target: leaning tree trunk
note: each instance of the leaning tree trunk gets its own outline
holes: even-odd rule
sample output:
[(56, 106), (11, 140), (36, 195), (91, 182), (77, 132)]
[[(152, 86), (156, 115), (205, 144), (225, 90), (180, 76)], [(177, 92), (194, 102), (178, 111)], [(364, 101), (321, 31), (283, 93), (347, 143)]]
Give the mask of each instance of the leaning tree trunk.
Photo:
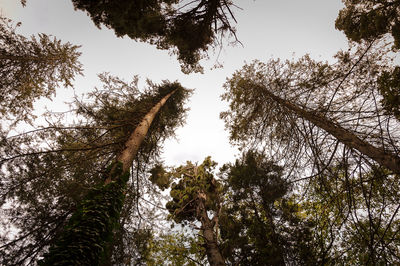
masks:
[(124, 148), (117, 158), (116, 162), (109, 166), (104, 184), (90, 191), (70, 219), (67, 225), (54, 244), (45, 255), (43, 260), (39, 261), (39, 265), (98, 265), (107, 258), (105, 257), (112, 239), (113, 229), (118, 225), (119, 217), (124, 202), (126, 184), (129, 177), (129, 169), (138, 152), (139, 148), (147, 133), (151, 124), (159, 110), (176, 90), (174, 90), (161, 99), (144, 117), (131, 135), (126, 143)]
[(363, 140), (350, 131), (333, 122), (322, 116), (321, 116), (314, 112), (307, 111), (292, 103), (279, 97), (268, 91), (265, 91), (267, 96), (278, 103), (290, 110), (299, 116), (307, 120), (330, 134), (342, 143), (350, 148), (354, 149), (395, 173), (400, 174), (400, 159), (397, 155), (385, 151), (381, 148), (378, 148)]
[(205, 193), (199, 192), (197, 200), (197, 216), (201, 223), (202, 235), (204, 239), (205, 243), (205, 247), (208, 261), (211, 266), (224, 266), (225, 262), (221, 254), (218, 246), (216, 234), (214, 232), (213, 227), (214, 229), (213, 221), (210, 220), (207, 214), (205, 203), (206, 197)]

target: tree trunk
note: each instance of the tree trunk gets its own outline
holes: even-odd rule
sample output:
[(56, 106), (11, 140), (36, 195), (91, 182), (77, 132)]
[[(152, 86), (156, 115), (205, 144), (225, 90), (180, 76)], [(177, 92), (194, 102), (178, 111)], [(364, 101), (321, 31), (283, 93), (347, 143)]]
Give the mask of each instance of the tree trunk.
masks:
[(400, 158), (396, 155), (385, 151), (381, 148), (378, 148), (362, 140), (352, 132), (329, 120), (326, 118), (319, 115), (315, 112), (311, 112), (303, 109), (292, 103), (277, 96), (270, 92), (265, 90), (267, 96), (296, 114), (312, 123), (332, 135), (342, 143), (348, 147), (356, 150), (375, 161), (379, 164), (394, 172), (395, 173), (400, 174)]
[[(133, 161), (136, 156), (140, 146), (146, 135), (148, 131), (153, 120), (160, 109), (166, 102), (175, 91), (175, 90), (165, 96), (147, 113), (131, 135), (125, 144), (125, 147), (117, 157), (117, 161), (122, 163), (122, 168), (123, 172), (128, 171)], [(105, 181), (106, 185), (107, 184), (112, 181), (111, 175)]]
[(213, 229), (214, 227), (212, 222), (209, 218), (205, 206), (206, 195), (200, 192), (198, 195), (197, 204), (198, 204), (197, 208), (197, 212), (198, 218), (202, 225), (202, 234), (205, 241), (205, 245), (208, 262), (209, 262), (211, 266), (224, 266), (225, 262), (220, 252), (217, 242), (217, 238), (215, 233)]
[(106, 259), (105, 257), (108, 250), (108, 244), (112, 239), (114, 227), (118, 224), (120, 214), (124, 201), (126, 184), (129, 177), (129, 169), (135, 157), (142, 142), (145, 137), (154, 118), (159, 110), (176, 90), (174, 90), (161, 99), (144, 117), (126, 142), (123, 150), (117, 157), (117, 162), (109, 166), (107, 178), (102, 186), (90, 190), (70, 219), (64, 229), (49, 250), (44, 256), (44, 260), (38, 262), (39, 265), (66, 265), (99, 265)]

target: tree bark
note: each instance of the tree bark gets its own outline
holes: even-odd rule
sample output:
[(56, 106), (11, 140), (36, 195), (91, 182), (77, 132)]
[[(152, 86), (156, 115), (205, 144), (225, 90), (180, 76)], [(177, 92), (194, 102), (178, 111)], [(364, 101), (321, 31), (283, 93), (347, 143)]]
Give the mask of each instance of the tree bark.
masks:
[(205, 245), (208, 262), (209, 262), (211, 266), (222, 266), (226, 265), (224, 260), (221, 254), (217, 243), (217, 239), (213, 229), (214, 227), (212, 222), (209, 218), (205, 206), (206, 195), (200, 192), (198, 194), (197, 205), (197, 212), (198, 218), (202, 225), (202, 234), (205, 241)]
[[(117, 157), (117, 161), (121, 162), (123, 166), (123, 172), (128, 171), (133, 161), (136, 156), (140, 146), (144, 139), (148, 131), (153, 120), (160, 109), (166, 102), (174, 93), (175, 93), (176, 89), (165, 96), (147, 113), (139, 124), (135, 129), (125, 144), (125, 147)], [(105, 180), (105, 185), (112, 181), (111, 176), (110, 176)]]
[(332, 135), (342, 143), (348, 147), (356, 150), (375, 161), (382, 166), (383, 166), (397, 174), (400, 174), (400, 158), (396, 155), (385, 151), (381, 148), (377, 148), (369, 143), (364, 141), (350, 131), (342, 127), (338, 124), (324, 117), (319, 115), (315, 112), (305, 110), (289, 101), (283, 99), (264, 89), (267, 97), (268, 97), (285, 107), (299, 116), (307, 120)]

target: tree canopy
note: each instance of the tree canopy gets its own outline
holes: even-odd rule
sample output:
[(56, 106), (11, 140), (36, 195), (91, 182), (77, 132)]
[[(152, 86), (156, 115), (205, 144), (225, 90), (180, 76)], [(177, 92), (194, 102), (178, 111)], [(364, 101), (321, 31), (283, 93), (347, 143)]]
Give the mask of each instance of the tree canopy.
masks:
[(7, 118), (14, 121), (26, 120), (32, 117), (31, 113), (34, 101), (41, 97), (45, 97), (49, 98), (56, 93), (56, 88), (62, 86), (67, 87), (71, 87), (75, 76), (82, 73), (82, 66), (78, 59), (80, 55), (78, 51), (79, 46), (73, 45), (69, 43), (63, 43), (57, 39), (45, 34), (40, 34), (36, 37), (27, 38), (15, 32), (15, 27), (11, 24), (11, 20), (0, 16), (0, 113), (3, 118)]
[[(1, 204), (11, 204), (12, 208), (6, 210), (5, 215), (19, 231), (18, 235), (8, 235), (4, 230), (2, 252), (2, 264), (25, 263), (36, 259), (56, 237), (61, 231), (68, 219), (86, 196), (91, 191), (101, 190), (107, 168), (121, 150), (132, 131), (154, 104), (174, 88), (177, 92), (158, 114), (152, 124), (136, 159), (147, 162), (159, 153), (162, 141), (174, 134), (174, 128), (182, 124), (185, 117), (184, 103), (190, 93), (175, 82), (165, 82), (159, 85), (149, 82), (148, 89), (141, 92), (137, 86), (137, 77), (130, 84), (118, 78), (105, 74), (100, 76), (104, 85), (103, 89), (94, 90), (86, 103), (75, 100), (73, 111), (77, 116), (77, 120), (68, 126), (62, 120), (53, 122), (49, 127), (3, 140), (1, 148), (7, 157), (1, 159), (2, 168), (1, 179)], [(137, 201), (138, 183), (129, 182), (125, 202), (127, 208), (132, 205), (129, 201)], [(135, 209), (123, 209), (121, 219), (121, 226), (131, 225), (130, 220), (134, 218)], [(30, 142), (42, 143), (37, 146), (25, 145)]]
[[(348, 50), (339, 51), (332, 62), (314, 60), (311, 55), (289, 60), (271, 59), (266, 63), (256, 60), (243, 66), (225, 81), (222, 99), (229, 103), (229, 109), (220, 114), (230, 135), (231, 142), (241, 148), (239, 158), (216, 169), (217, 163), (207, 156), (201, 163), (188, 161), (180, 166), (166, 167), (159, 157), (164, 140), (175, 135), (176, 129), (184, 124), (187, 109), (185, 104), (191, 92), (178, 82), (162, 81), (159, 85), (148, 81), (145, 90), (138, 87), (138, 76), (128, 82), (107, 73), (99, 74), (103, 87), (94, 89), (82, 99), (74, 98), (69, 112), (58, 114), (49, 112), (45, 114), (46, 125), (21, 134), (2, 134), (0, 141), (0, 203), (2, 215), (0, 226), (0, 264), (12, 265), (205, 265), (397, 265), (400, 261), (400, 86), (400, 68), (394, 65), (393, 52), (400, 48), (399, 0), (344, 0), (345, 7), (336, 19), (336, 28), (343, 31), (351, 42)], [(185, 72), (201, 71), (199, 60), (207, 56), (209, 49), (222, 45), (223, 38), (229, 35), (237, 41), (232, 23), (236, 21), (232, 11), (234, 0), (133, 0), (109, 1), (72, 0), (75, 9), (86, 11), (97, 27), (113, 28), (115, 35), (145, 42), (176, 54)], [(10, 21), (0, 16), (0, 114), (11, 123), (30, 122), (34, 101), (42, 96), (50, 97), (59, 86), (71, 87), (74, 77), (82, 72), (78, 47), (43, 34), (29, 39), (17, 34)]]
[(292, 187), (288, 178), (283, 177), (283, 169), (279, 166), (268, 160), (261, 154), (250, 150), (234, 163), (224, 165), (221, 169), (221, 173), (224, 178), (225, 193), (220, 217), (221, 245), (222, 252), (231, 265), (317, 265), (319, 261), (315, 250), (312, 229), (313, 224), (306, 219), (301, 206), (292, 191)]
[(228, 34), (235, 36), (235, 29), (231, 24), (231, 20), (235, 20), (231, 9), (234, 5), (232, 1), (218, 0), (198, 0), (189, 2), (180, 0), (134, 0), (110, 1), (72, 0), (75, 8), (85, 11), (89, 14), (94, 23), (99, 27), (103, 25), (114, 30), (116, 35), (121, 37), (126, 35), (133, 39), (147, 42), (156, 45), (160, 49), (169, 49), (176, 53), (181, 64), (183, 72), (200, 71), (201, 68), (198, 62), (201, 58), (207, 55), (207, 50), (213, 45), (221, 45), (222, 37)]
[[(171, 189), (170, 194), (172, 200), (166, 203), (166, 207), (171, 215), (170, 217), (177, 223), (185, 224), (199, 222), (200, 226), (199, 230), (204, 242), (204, 249), (210, 265), (226, 265), (218, 246), (218, 221), (221, 207), (220, 202), (222, 188), (218, 181), (214, 178), (213, 171), (217, 163), (213, 161), (208, 156), (200, 165), (194, 164), (189, 161), (185, 165), (175, 168), (170, 172), (152, 171), (152, 180), (157, 184), (161, 184), (157, 180), (164, 180), (166, 175), (170, 176), (170, 179), (175, 181), (170, 185)], [(212, 215), (211, 219), (208, 215)]]
[[(305, 211), (307, 219), (313, 226), (313, 238), (318, 244), (316, 248), (318, 260), (322, 263), (357, 264), (391, 264), (398, 261), (396, 246), (399, 238), (396, 232), (399, 218), (397, 197), (399, 172), (397, 168), (399, 157), (398, 119), (393, 119), (393, 112), (389, 112), (380, 91), (382, 85), (379, 81), (385, 71), (393, 71), (394, 67), (388, 63), (384, 47), (361, 46), (347, 52), (340, 52), (336, 55), (337, 63), (331, 64), (316, 61), (307, 56), (295, 61), (270, 60), (267, 64), (257, 61), (246, 65), (229, 79), (225, 85), (226, 91), (222, 98), (229, 101), (230, 109), (221, 114), (231, 134), (231, 140), (237, 143), (244, 149), (254, 148), (262, 151), (272, 159), (283, 164), (284, 174), (291, 177), (291, 181), (303, 194), (301, 204)], [(390, 161), (396, 162), (389, 166)]]
[(384, 35), (389, 34), (394, 38), (394, 48), (399, 49), (400, 47), (400, 22), (398, 18), (400, 3), (396, 0), (365, 0), (361, 1), (357, 0), (344, 0), (345, 7), (340, 11), (335, 24), (337, 29), (342, 30), (350, 40), (357, 42), (366, 41), (372, 41), (383, 37)]

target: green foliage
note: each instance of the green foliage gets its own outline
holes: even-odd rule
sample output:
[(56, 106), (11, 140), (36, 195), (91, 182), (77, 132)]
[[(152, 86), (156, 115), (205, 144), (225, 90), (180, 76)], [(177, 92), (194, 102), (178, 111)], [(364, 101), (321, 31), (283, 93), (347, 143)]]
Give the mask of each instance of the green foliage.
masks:
[(394, 39), (394, 46), (396, 49), (400, 48), (400, 23), (397, 17), (399, 5), (398, 1), (382, 1), (366, 0), (362, 1), (354, 0), (344, 1), (346, 7), (340, 11), (336, 21), (336, 28), (343, 31), (350, 40), (357, 42), (364, 40), (369, 41), (379, 38), (388, 33), (390, 33)]
[(166, 207), (171, 214), (171, 216), (175, 222), (180, 223), (185, 221), (192, 222), (199, 219), (197, 211), (199, 193), (203, 193), (206, 195), (205, 204), (206, 211), (217, 211), (218, 207), (218, 200), (221, 190), (221, 186), (214, 178), (212, 172), (216, 165), (216, 162), (212, 161), (210, 157), (208, 157), (198, 166), (193, 164), (192, 162), (188, 161), (186, 165), (178, 167), (171, 172), (172, 176), (179, 181), (171, 184), (170, 196), (173, 197), (171, 201), (167, 202)]
[(383, 71), (392, 70), (388, 64), (391, 57), (387, 46), (358, 46), (349, 51), (340, 51), (336, 55), (337, 62), (330, 64), (313, 60), (307, 55), (297, 60), (282, 61), (278, 59), (272, 59), (265, 63), (254, 61), (233, 74), (224, 85), (226, 90), (222, 97), (229, 102), (229, 110), (220, 114), (230, 132), (230, 139), (244, 148), (253, 147), (269, 149), (276, 160), (281, 160), (299, 170), (316, 167), (333, 161), (329, 158), (339, 158), (343, 156), (335, 146), (345, 146), (363, 154), (366, 160), (370, 159), (394, 171), (399, 171), (395, 162), (399, 160), (396, 141), (400, 139), (398, 122), (388, 116), (384, 107), (379, 103), (380, 97), (378, 78)]
[(316, 255), (313, 249), (314, 244), (311, 236), (311, 225), (302, 216), (302, 209), (294, 196), (290, 196), (290, 186), (287, 180), (282, 178), (282, 168), (267, 160), (260, 154), (254, 152), (245, 153), (242, 159), (237, 161), (233, 164), (226, 164), (221, 169), (225, 183), (226, 191), (220, 218), (220, 229), (222, 242), (221, 249), (224, 256), (232, 265), (283, 265), (287, 264), (312, 265), (316, 263)]
[(170, 197), (173, 199), (166, 203), (166, 208), (174, 222), (179, 223), (183, 226), (189, 224), (195, 226), (197, 222), (201, 224), (200, 228), (194, 227), (200, 231), (200, 235), (204, 241), (204, 250), (200, 250), (196, 249), (195, 252), (200, 252), (205, 251), (205, 253), (199, 254), (202, 258), (206, 253), (209, 264), (214, 265), (225, 265), (224, 260), (219, 250), (218, 243), (218, 219), (221, 208), (220, 201), (221, 203), (222, 187), (218, 181), (214, 179), (213, 171), (217, 163), (212, 161), (210, 157), (206, 157), (202, 164), (198, 165), (189, 161), (184, 165), (180, 166), (169, 171), (169, 175), (176, 180), (171, 185)]
[[(396, 222), (399, 218), (397, 193), (400, 187), (395, 175), (373, 161), (374, 153), (370, 158), (358, 151), (337, 134), (331, 135), (336, 128), (344, 127), (343, 135), (356, 136), (367, 146), (377, 147), (385, 154), (391, 154), (391, 160), (398, 160), (399, 123), (392, 116), (396, 109), (397, 70), (390, 67), (387, 47), (381, 46), (375, 47), (362, 44), (355, 49), (336, 54), (337, 62), (330, 64), (313, 60), (308, 56), (290, 61), (271, 60), (267, 63), (254, 62), (245, 66), (225, 83), (226, 92), (222, 97), (230, 103), (230, 110), (221, 114), (231, 134), (231, 139), (246, 149), (253, 147), (266, 152), (269, 157), (285, 164), (285, 170), (291, 173), (292, 182), (297, 185), (296, 190), (302, 192), (302, 200), (298, 206), (299, 225), (303, 230), (293, 230), (304, 238), (316, 264), (398, 264), (397, 249), (397, 236), (392, 234), (397, 228)], [(227, 234), (249, 223), (251, 215), (237, 211), (228, 222)], [(283, 214), (292, 212), (281, 209), (282, 204), (278, 202), (271, 209)], [(244, 202), (235, 209), (244, 209)], [(249, 243), (238, 238), (237, 243)], [(329, 128), (324, 126), (329, 123), (334, 125)], [(264, 212), (258, 211), (260, 218)], [(261, 195), (253, 196), (256, 200)]]
[(172, 233), (170, 234), (164, 234), (157, 238), (152, 240), (151, 247), (151, 251), (147, 265), (155, 266), (162, 265), (172, 265), (170, 266), (178, 265), (193, 266), (201, 264), (201, 265), (205, 264), (204, 260), (204, 256), (205, 252), (202, 239), (199, 236), (198, 238), (180, 233)]
[(230, 18), (234, 19), (230, 7), (233, 5), (231, 1), (213, 0), (198, 0), (188, 3), (181, 0), (125, 0), (116, 2), (114, 1), (103, 2), (87, 0), (72, 0), (75, 8), (85, 11), (89, 14), (95, 24), (99, 27), (103, 25), (114, 30), (117, 36), (127, 36), (135, 40), (145, 41), (156, 45), (160, 49), (172, 49), (174, 53), (178, 53), (178, 58), (182, 65), (183, 72), (201, 71), (198, 61), (206, 54), (209, 47), (214, 44), (218, 44), (218, 37), (222, 37), (227, 33), (234, 35), (235, 31), (230, 24)]
[[(296, 136), (293, 133), (295, 118), (289, 111), (266, 94), (271, 92), (284, 98), (297, 100), (299, 104), (307, 104), (305, 100), (311, 101), (313, 106), (323, 104), (318, 102), (320, 100), (317, 96), (319, 91), (326, 86), (332, 86), (327, 82), (337, 79), (338, 71), (325, 62), (320, 62), (313, 60), (310, 56), (306, 55), (295, 61), (272, 59), (265, 63), (256, 60), (249, 64), (247, 64), (233, 74), (224, 85), (226, 92), (222, 95), (222, 99), (228, 101), (230, 110), (220, 114), (221, 118), (224, 119), (226, 127), (230, 132), (230, 139), (238, 143), (248, 143), (255, 139), (265, 139), (267, 134), (273, 138), (280, 138), (285, 142)], [(307, 93), (304, 97), (298, 97), (303, 90)]]
[(161, 164), (158, 164), (150, 170), (150, 175), (151, 173), (150, 180), (151, 182), (156, 185), (162, 190), (166, 189), (170, 187), (171, 179), (171, 175), (165, 170)]
[(375, 218), (371, 221), (370, 219), (363, 219), (352, 225), (345, 233), (346, 242), (351, 243), (345, 259), (346, 263), (354, 265), (392, 265), (398, 263), (399, 259), (397, 256), (400, 243), (400, 236), (397, 234), (400, 229), (400, 221), (396, 220), (391, 226), (386, 223), (382, 224), (379, 218)]
[(122, 163), (118, 162), (110, 165), (107, 170), (106, 174), (112, 175), (112, 182), (108, 184), (91, 189), (72, 216), (64, 230), (53, 246), (49, 248), (49, 253), (44, 255), (44, 260), (38, 264), (40, 265), (99, 265), (99, 259), (105, 251), (104, 246), (111, 241), (113, 230), (118, 225), (120, 212), (124, 201), (126, 184), (129, 177), (129, 172), (122, 173)]
[[(184, 105), (191, 92), (176, 82), (164, 82), (160, 85), (149, 82), (148, 90), (140, 91), (137, 85), (137, 77), (130, 83), (104, 73), (100, 77), (103, 82), (103, 88), (94, 90), (84, 102), (76, 100), (66, 118), (49, 113), (47, 119), (50, 123), (49, 127), (36, 129), (32, 132), (2, 139), (0, 143), (1, 158), (0, 187), (0, 202), (4, 209), (10, 203), (12, 208), (4, 210), (4, 221), (8, 222), (2, 228), (12, 225), (19, 230), (12, 234), (5, 230), (1, 232), (0, 264), (10, 265), (15, 264), (28, 264), (43, 253), (43, 252), (60, 232), (68, 218), (87, 193), (93, 188), (104, 182), (103, 178), (107, 167), (115, 158), (131, 133), (147, 112), (165, 95), (174, 90), (176, 91), (159, 112), (152, 124), (137, 157), (138, 161), (150, 164), (159, 155), (162, 141), (174, 135), (175, 128), (184, 123), (186, 109)], [(121, 229), (117, 244), (121, 247), (117, 258), (127, 258), (125, 252), (133, 252), (132, 259), (134, 261), (136, 249), (131, 243), (132, 236), (126, 236), (126, 231), (135, 232), (130, 226), (129, 230)], [(137, 199), (138, 188), (130, 183), (131, 188), (125, 192), (130, 204)], [(122, 220), (124, 226), (132, 225), (137, 217), (130, 211), (125, 211)]]
[(383, 97), (382, 104), (387, 112), (394, 115), (400, 121), (400, 67), (395, 67), (392, 72), (387, 71), (383, 71), (377, 81), (379, 88), (378, 86), (379, 91)]
[(374, 168), (371, 172), (358, 176), (349, 176), (349, 165), (342, 164), (329, 169), (324, 175), (320, 175), (310, 182), (303, 206), (304, 210), (313, 226), (313, 235), (318, 244), (317, 248), (321, 264), (360, 265), (389, 265), (398, 263), (398, 259), (395, 254), (399, 244), (399, 238), (397, 234), (399, 220), (398, 215), (398, 202), (399, 180), (383, 168)]
[(346, 7), (340, 11), (335, 24), (337, 29), (344, 31), (348, 39), (357, 42), (361, 42), (362, 40), (371, 41), (381, 37), (386, 34), (391, 34), (394, 39), (394, 46), (396, 49), (400, 48), (400, 23), (398, 20), (398, 15), (399, 1), (385, 1), (365, 0), (361, 1), (357, 0), (346, 0), (348, 1), (343, 1)]
[(80, 47), (71, 44), (62, 42), (45, 34), (39, 34), (38, 37), (32, 37), (28, 39), (16, 33), (14, 28), (11, 24), (10, 20), (0, 16), (0, 113), (2, 117), (11, 118), (15, 121), (26, 120), (32, 117), (30, 113), (32, 110), (33, 102), (41, 97), (45, 97), (49, 98), (54, 94), (57, 87), (64, 86), (66, 87), (71, 86), (75, 75), (82, 74), (82, 66), (78, 59), (80, 53), (76, 50)]

